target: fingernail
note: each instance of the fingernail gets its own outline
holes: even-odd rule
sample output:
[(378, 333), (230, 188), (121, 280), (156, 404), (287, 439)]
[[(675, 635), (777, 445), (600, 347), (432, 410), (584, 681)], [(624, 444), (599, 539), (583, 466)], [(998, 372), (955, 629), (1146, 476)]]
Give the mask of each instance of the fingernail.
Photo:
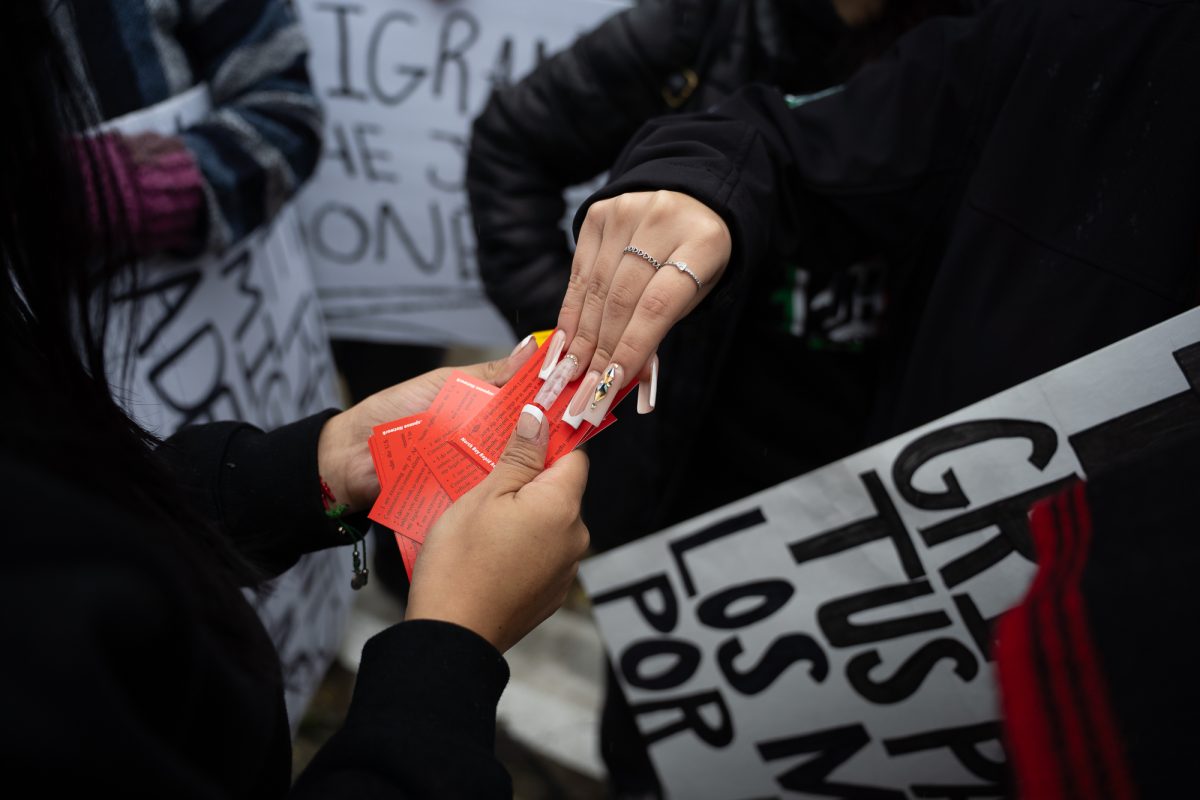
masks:
[(536, 395), (533, 402), (542, 408), (549, 409), (558, 398), (565, 386), (573, 380), (578, 369), (578, 361), (573, 355), (569, 354), (559, 362)]
[(615, 363), (610, 365), (601, 375), (598, 381), (593, 388), (593, 392), (588, 404), (588, 408), (582, 419), (596, 426), (601, 422), (608, 411), (616, 394), (622, 386), (623, 370), (621, 366)]
[(638, 399), (637, 410), (639, 414), (647, 414), (653, 411), (656, 405), (659, 362), (658, 355), (653, 355), (649, 364), (651, 373), (649, 383), (643, 381), (638, 384)]
[(531, 404), (526, 404), (523, 408), (516, 427), (518, 437), (528, 440), (532, 440), (536, 439), (539, 433), (544, 416), (542, 411), (538, 407)]
[(519, 353), (526, 348), (529, 343), (534, 340), (533, 334), (529, 334), (517, 344), (511, 352), (509, 358), (513, 358)]
[(593, 370), (587, 374), (568, 406), (567, 413), (563, 415), (562, 421), (574, 429), (578, 429), (600, 377), (600, 373)]
[(565, 332), (561, 330), (557, 330), (553, 335), (550, 341), (544, 361), (539, 373), (538, 377), (544, 380), (548, 378), (557, 364), (565, 342)]

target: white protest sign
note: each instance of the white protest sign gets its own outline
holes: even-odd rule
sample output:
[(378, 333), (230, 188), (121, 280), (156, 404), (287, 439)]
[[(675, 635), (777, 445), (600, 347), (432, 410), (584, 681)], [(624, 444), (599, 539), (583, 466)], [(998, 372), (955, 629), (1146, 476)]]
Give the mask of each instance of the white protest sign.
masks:
[[(323, 325), (294, 205), (288, 204), (265, 229), (255, 231), (228, 252), (187, 261), (164, 257), (144, 260), (139, 266), (136, 290), (118, 294), (109, 341), (123, 347), (132, 324), (134, 359), (127, 375), (116, 358), (111, 379), (125, 408), (141, 425), (163, 437), (190, 423), (240, 419), (268, 430), (340, 404), (328, 337)], [(271, 636), (282, 662), (289, 717), (294, 729), (339, 645), (349, 612), (349, 555), (339, 550), (310, 554), (272, 584), (248, 596)], [(127, 134), (149, 131), (170, 135), (202, 118), (211, 108), (206, 87), (201, 85), (170, 100), (102, 126)]]
[(778, 796), (879, 798), (1000, 796), (1004, 765), (988, 622), (1020, 601), (1035, 571), (1026, 511), (1038, 499), (1172, 430), (1181, 420), (1200, 421), (1200, 308), (934, 422), (841, 461), (588, 561), (580, 570), (616, 672), (669, 795), (687, 800)]
[(299, 0), (297, 4), (311, 45), (310, 73), (327, 113), (325, 152), (313, 181), (302, 195), (300, 207), (327, 326), (334, 338), (400, 343), (493, 346), (512, 341), (511, 333), (484, 295), (475, 259), (475, 241), (464, 184), (465, 160), (472, 120), (482, 111), (493, 86), (515, 83), (545, 57), (627, 4), (604, 0)]

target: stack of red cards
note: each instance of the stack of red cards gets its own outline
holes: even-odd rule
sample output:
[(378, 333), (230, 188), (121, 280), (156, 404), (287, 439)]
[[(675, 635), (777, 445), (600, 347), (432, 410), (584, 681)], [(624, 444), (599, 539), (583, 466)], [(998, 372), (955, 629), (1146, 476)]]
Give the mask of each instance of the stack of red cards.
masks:
[[(502, 454), (524, 406), (532, 402), (545, 382), (540, 376), (550, 340), (539, 335), (540, 348), (501, 389), (459, 371), (453, 372), (427, 411), (375, 427), (368, 443), (382, 490), (368, 517), (394, 531), (410, 579), (419, 549), (429, 529), (449, 506), (485, 478)], [(561, 419), (583, 378), (576, 378), (545, 406), (550, 435), (546, 467), (616, 421), (611, 411), (637, 384), (634, 380), (616, 395), (609, 411), (597, 426), (583, 420), (576, 429)]]

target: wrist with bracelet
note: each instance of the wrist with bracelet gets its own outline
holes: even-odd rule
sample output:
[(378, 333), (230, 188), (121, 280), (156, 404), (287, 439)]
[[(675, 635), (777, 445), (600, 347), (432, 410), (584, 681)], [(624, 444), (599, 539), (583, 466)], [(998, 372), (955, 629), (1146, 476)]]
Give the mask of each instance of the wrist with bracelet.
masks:
[[(366, 565), (366, 547), (365, 534), (343, 519), (348, 513), (349, 507), (344, 503), (338, 503), (337, 499), (329, 485), (323, 478), (319, 478), (320, 483), (322, 503), (327, 517), (334, 521), (339, 533), (352, 541), (352, 571), (351, 588), (357, 591), (367, 585), (369, 577), (369, 571)], [(360, 542), (362, 546), (361, 555), (359, 547)]]

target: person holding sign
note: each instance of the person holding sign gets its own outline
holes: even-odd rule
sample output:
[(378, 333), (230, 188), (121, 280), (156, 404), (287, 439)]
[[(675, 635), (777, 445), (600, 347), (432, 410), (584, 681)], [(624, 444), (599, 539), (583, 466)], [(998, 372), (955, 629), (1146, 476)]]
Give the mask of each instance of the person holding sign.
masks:
[(126, 207), (124, 223), (131, 253), (143, 257), (165, 252), (193, 255), (224, 250), (275, 217), (276, 213), (314, 171), (320, 150), (323, 117), (307, 76), (307, 43), (290, 4), (284, 0), (221, 0), (199, 3), (134, 0), (69, 0), (55, 8), (54, 21), (92, 89), (99, 113), (107, 120), (132, 114), (204, 86), (213, 106), (207, 115), (170, 136), (145, 131), (136, 135), (106, 134), (103, 142), (114, 165), (113, 180)]
[[(5, 656), (0, 671), (7, 722), (0, 740), (14, 781), (25, 775), (53, 795), (96, 793), (175, 797), (475, 797), (511, 795), (511, 782), (492, 754), (496, 703), (508, 676), (501, 654), (558, 607), (588, 541), (577, 511), (587, 474), (586, 457), (571, 453), (545, 471), (546, 425), (524, 414), (495, 469), (430, 530), (413, 583), (407, 619), (367, 643), (347, 722), (293, 786), (280, 663), (263, 627), (239, 589), (289, 566), (301, 553), (346, 543), (346, 514), (361, 510), (378, 490), (365, 440), (373, 424), (424, 408), (450, 372), (435, 372), (389, 389), (340, 414), (325, 412), (267, 433), (237, 422), (188, 427), (157, 447), (114, 401), (106, 376), (105, 302), (130, 280), (123, 250), (98, 250), (89, 232), (84, 173), (104, 185), (114, 178), (102, 143), (68, 144), (93, 125), (65, 53), (38, 2), (0, 5), (0, 100), (10, 113), (0, 133), (4, 180), (0, 182), (0, 328), (7, 380), (0, 382), (0, 492), (11, 513), (0, 561)], [(528, 342), (507, 358), (465, 370), (485, 381), (503, 383), (533, 354)], [(92, 224), (121, 223), (124, 208), (100, 194)]]
[[(116, 394), (139, 423), (164, 437), (194, 420), (237, 419), (269, 430), (338, 403), (332, 360), (292, 200), (314, 169), (321, 146), (323, 116), (308, 77), (308, 46), (290, 3), (283, 0), (210, 0), (206, 2), (127, 0), (69, 0), (50, 4), (52, 22), (103, 122), (86, 136), (106, 160), (109, 182), (90, 175), (93, 189), (124, 210), (119, 219), (101, 220), (96, 203), (90, 214), (94, 238), (117, 234), (115, 245), (138, 261), (140, 295), (118, 293), (109, 316), (118, 338), (125, 327), (137, 338), (131, 366), (110, 375)], [(281, 653), (291, 719), (298, 725), (346, 627), (349, 579), (332, 574), (336, 561), (350, 568), (354, 556), (322, 552), (305, 558), (269, 588), (255, 592), (255, 603)], [(139, 302), (144, 313), (135, 318), (128, 311)]]

